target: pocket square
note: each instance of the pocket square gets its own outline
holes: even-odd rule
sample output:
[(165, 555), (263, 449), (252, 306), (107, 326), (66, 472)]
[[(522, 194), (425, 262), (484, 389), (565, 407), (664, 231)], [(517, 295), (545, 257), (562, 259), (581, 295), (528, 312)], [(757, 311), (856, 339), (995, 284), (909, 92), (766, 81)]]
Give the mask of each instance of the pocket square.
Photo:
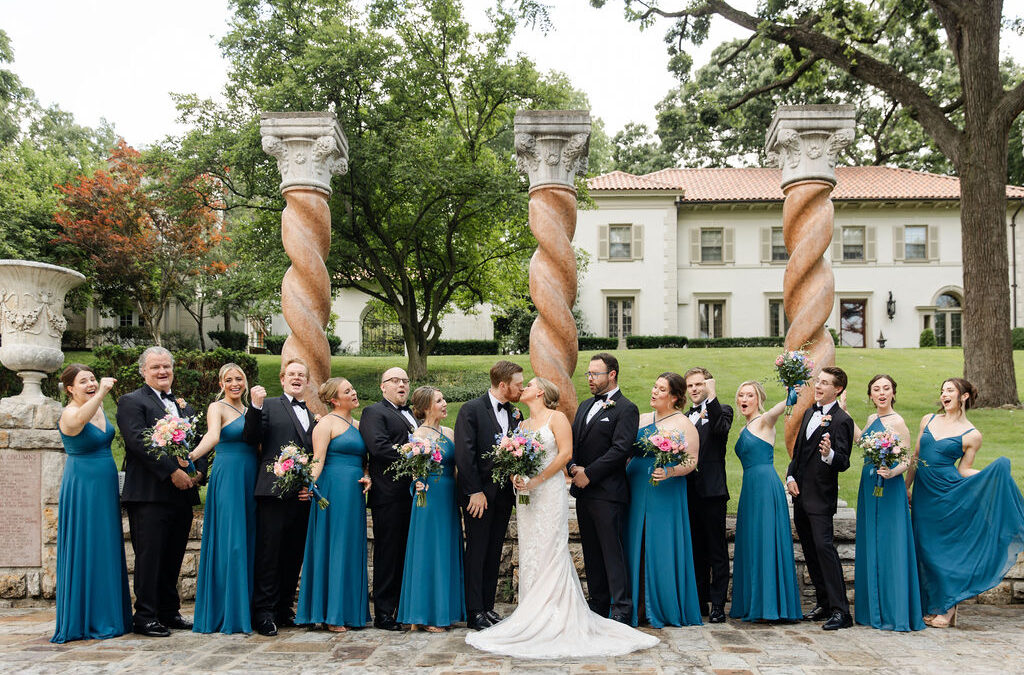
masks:
[(610, 420), (609, 416), (604, 418), (602, 418), (598, 421), (605, 422), (609, 422)]

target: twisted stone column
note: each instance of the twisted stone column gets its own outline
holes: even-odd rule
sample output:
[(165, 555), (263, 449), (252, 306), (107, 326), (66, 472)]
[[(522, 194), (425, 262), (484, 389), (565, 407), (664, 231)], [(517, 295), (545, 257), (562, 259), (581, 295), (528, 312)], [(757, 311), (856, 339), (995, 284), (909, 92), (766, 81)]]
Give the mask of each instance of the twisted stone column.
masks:
[[(854, 139), (854, 107), (847, 105), (817, 105), (813, 106), (780, 106), (767, 133), (765, 148), (770, 159), (775, 160), (782, 170), (782, 186), (785, 197), (783, 209), (783, 234), (789, 257), (784, 278), (784, 308), (791, 325), (786, 335), (785, 346), (787, 350), (805, 348), (815, 364), (814, 376), (824, 367), (835, 365), (835, 347), (825, 324), (834, 306), (834, 278), (830, 262), (823, 257), (830, 247), (834, 225), (834, 210), (830, 195), (836, 182), (835, 167), (837, 154)], [(786, 445), (791, 455), (804, 411), (813, 403), (813, 389), (807, 386), (803, 391), (785, 428)]]
[(293, 357), (300, 357), (309, 364), (310, 378), (306, 398), (308, 405), (317, 412), (324, 412), (316, 396), (316, 388), (330, 376), (330, 350), (325, 330), (329, 318), (331, 301), (330, 281), (325, 263), (331, 241), (331, 221), (328, 203), (331, 176), (347, 172), (348, 142), (333, 113), (265, 113), (260, 117), (263, 150), (276, 158), (282, 178), (281, 189), (287, 205), (282, 214), (282, 243), (292, 263), (284, 276), (282, 284), (282, 311), (291, 332), (282, 349), (282, 362)]
[(575, 321), (572, 312), (577, 290), (575, 254), (571, 244), (576, 225), (576, 193), (574, 177), (585, 173), (589, 148), (590, 120), (588, 111), (519, 111), (515, 118), (515, 147), (518, 169), (530, 177), (529, 225), (539, 245), (530, 262), (530, 293), (539, 313), (530, 333), (530, 356), (533, 373), (552, 381), (560, 391), (559, 409), (572, 419), (575, 414), (577, 401), (572, 378), (577, 363), (578, 339)]

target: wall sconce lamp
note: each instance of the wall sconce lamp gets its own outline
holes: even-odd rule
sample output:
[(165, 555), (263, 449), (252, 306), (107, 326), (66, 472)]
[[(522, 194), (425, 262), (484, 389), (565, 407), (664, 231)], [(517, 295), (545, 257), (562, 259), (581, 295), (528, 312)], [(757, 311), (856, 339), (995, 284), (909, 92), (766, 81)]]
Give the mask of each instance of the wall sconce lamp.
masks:
[(895, 317), (896, 309), (896, 304), (891, 290), (888, 294), (888, 299), (886, 305), (886, 309), (888, 317), (891, 321)]

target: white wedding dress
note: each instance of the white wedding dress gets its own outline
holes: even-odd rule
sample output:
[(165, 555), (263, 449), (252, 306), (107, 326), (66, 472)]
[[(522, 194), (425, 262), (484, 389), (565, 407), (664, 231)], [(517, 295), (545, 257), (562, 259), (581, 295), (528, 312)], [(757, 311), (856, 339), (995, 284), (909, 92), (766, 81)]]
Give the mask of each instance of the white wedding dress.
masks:
[[(659, 642), (658, 638), (598, 615), (590, 611), (568, 549), (568, 496), (563, 475), (560, 471), (540, 486), (530, 491), (530, 504), (517, 506), (516, 514), (519, 546), (519, 604), (513, 613), (496, 625), (465, 637), (468, 644), (483, 651), (516, 657), (537, 659), (614, 656), (652, 647)], [(546, 424), (538, 431), (545, 448), (544, 467), (557, 456), (554, 435)]]

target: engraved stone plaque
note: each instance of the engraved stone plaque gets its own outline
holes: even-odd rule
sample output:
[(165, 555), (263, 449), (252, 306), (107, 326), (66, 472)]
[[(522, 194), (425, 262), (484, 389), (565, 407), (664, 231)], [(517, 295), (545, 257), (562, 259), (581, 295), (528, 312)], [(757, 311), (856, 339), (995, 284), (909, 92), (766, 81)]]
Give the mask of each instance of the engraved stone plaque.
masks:
[(0, 451), (0, 531), (0, 567), (32, 567), (41, 565), (41, 454), (34, 452), (12, 451)]

